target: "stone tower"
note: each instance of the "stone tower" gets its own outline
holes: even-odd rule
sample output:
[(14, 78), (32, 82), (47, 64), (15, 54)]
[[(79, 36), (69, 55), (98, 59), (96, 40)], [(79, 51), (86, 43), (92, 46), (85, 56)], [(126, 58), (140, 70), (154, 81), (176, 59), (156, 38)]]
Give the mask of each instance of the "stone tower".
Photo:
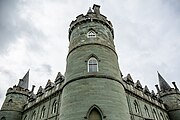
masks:
[(67, 63), (65, 77), (66, 77), (65, 84), (63, 89), (62, 98), (61, 109), (60, 120), (116, 120), (130, 120), (130, 116), (125, 92), (122, 82), (121, 73), (118, 63), (118, 57), (116, 53), (113, 39), (114, 39), (113, 27), (110, 21), (108, 21), (106, 17), (100, 13), (100, 6), (94, 5), (92, 10), (90, 8), (86, 15), (80, 14), (82, 15), (77, 16), (75, 21), (70, 24), (69, 33), (69, 41), (70, 43), (69, 48), (69, 52), (67, 58)]
[(24, 77), (22, 78), (24, 79), (20, 79), (18, 85), (13, 86), (13, 88), (9, 88), (7, 91), (5, 100), (2, 106), (0, 113), (0, 120), (21, 120), (23, 108), (27, 101), (29, 92), (28, 88), (29, 78), (29, 70)]
[(158, 75), (160, 88), (160, 90), (156, 84), (157, 87), (159, 96), (162, 100), (166, 106), (169, 116), (171, 120), (180, 120), (180, 92), (175, 83), (176, 82), (172, 82), (174, 86), (174, 88), (171, 88), (170, 86), (160, 74), (158, 72)]

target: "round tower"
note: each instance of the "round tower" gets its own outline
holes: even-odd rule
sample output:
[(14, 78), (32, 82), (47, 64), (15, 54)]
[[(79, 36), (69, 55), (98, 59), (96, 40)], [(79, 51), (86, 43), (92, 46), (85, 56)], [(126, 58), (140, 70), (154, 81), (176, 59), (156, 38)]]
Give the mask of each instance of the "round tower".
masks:
[(5, 98), (4, 102), (0, 111), (0, 120), (21, 120), (22, 114), (24, 107), (24, 106), (27, 102), (29, 93), (28, 87), (29, 77), (29, 70), (24, 77), (22, 78), (24, 79), (20, 79), (19, 83), (16, 87), (16, 85), (11, 88), (8, 89), (6, 94), (6, 98)]
[(67, 63), (65, 77), (66, 77), (65, 84), (63, 90), (62, 96), (61, 111), (60, 119), (63, 120), (106, 120), (130, 120), (130, 116), (125, 93), (124, 88), (122, 83), (121, 72), (119, 68), (118, 61), (118, 57), (115, 50), (114, 41), (113, 42), (114, 37), (113, 28), (111, 23), (104, 15), (100, 14), (99, 6), (94, 4), (92, 11), (90, 8), (86, 15), (82, 15), (77, 16), (76, 20), (70, 24), (69, 33), (69, 39), (70, 43), (69, 48), (69, 52), (67, 58)]
[(159, 72), (158, 74), (160, 89), (159, 89), (158, 85), (156, 85), (158, 93), (159, 96), (165, 105), (165, 106), (167, 109), (168, 115), (169, 113), (170, 120), (180, 120), (180, 92), (178, 88), (175, 83), (176, 82), (172, 82), (174, 86), (174, 88), (171, 88), (169, 84), (166, 81), (160, 74)]

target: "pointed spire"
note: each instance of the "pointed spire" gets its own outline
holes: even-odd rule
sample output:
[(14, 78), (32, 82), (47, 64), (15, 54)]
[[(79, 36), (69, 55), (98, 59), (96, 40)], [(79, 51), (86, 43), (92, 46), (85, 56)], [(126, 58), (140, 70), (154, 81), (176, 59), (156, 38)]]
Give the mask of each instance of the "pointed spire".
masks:
[(166, 92), (164, 91), (168, 91), (172, 88), (170, 86), (160, 74), (158, 71), (158, 76), (160, 88), (161, 91)]
[(93, 13), (91, 7), (89, 7), (89, 9), (87, 13), (88, 14), (89, 14)]
[(19, 80), (18, 86), (25, 89), (28, 89), (29, 81), (29, 74), (30, 68), (23, 78)]

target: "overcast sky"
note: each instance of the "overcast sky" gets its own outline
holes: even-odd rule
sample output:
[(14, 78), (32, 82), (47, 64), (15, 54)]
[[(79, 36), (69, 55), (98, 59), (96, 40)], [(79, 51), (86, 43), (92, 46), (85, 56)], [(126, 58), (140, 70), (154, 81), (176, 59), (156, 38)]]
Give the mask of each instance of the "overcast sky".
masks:
[(66, 58), (68, 50), (68, 30), (70, 22), (76, 19), (74, 18), (80, 14), (86, 14), (89, 7), (92, 7), (94, 3), (101, 5), (101, 13), (106, 16), (113, 23), (115, 34), (115, 40), (116, 50), (119, 57), (119, 65), (124, 76), (126, 76), (129, 72), (136, 83), (136, 80), (140, 80), (143, 86), (148, 85), (150, 90), (155, 89), (154, 85), (158, 83), (157, 74), (158, 70), (171, 86), (171, 81), (176, 81), (177, 85), (180, 86), (180, 16), (180, 0), (109, 0), (0, 0), (0, 86), (0, 107), (4, 100), (7, 89), (18, 83), (19, 79), (21, 79), (30, 68), (30, 90), (32, 84), (36, 85), (36, 91), (41, 84), (43, 88), (49, 79), (54, 80), (58, 72), (64, 74), (66, 65)]

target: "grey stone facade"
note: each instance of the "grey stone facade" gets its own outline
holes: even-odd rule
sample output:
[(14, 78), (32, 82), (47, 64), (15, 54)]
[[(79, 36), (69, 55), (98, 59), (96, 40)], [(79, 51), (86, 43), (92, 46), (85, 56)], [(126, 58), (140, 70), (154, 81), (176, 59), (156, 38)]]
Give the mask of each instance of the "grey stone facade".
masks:
[(147, 86), (142, 87), (140, 81), (134, 82), (130, 74), (125, 77), (123, 77), (118, 65), (118, 57), (115, 50), (114, 40), (114, 34), (113, 27), (110, 21), (108, 21), (106, 17), (100, 13), (100, 6), (94, 4), (92, 11), (90, 8), (86, 15), (81, 14), (75, 18), (77, 19), (70, 24), (69, 33), (69, 52), (67, 56), (67, 62), (65, 76), (64, 76), (59, 72), (54, 82), (48, 81), (44, 88), (40, 86), (36, 94), (32, 90), (28, 90), (29, 76), (29, 72), (20, 80), (18, 85), (8, 89), (5, 99), (0, 112), (0, 120), (180, 120), (180, 93), (178, 88), (173, 81), (174, 88), (171, 88), (161, 75), (158, 72), (159, 80), (159, 84), (160, 88), (156, 85), (158, 93), (150, 92)]

